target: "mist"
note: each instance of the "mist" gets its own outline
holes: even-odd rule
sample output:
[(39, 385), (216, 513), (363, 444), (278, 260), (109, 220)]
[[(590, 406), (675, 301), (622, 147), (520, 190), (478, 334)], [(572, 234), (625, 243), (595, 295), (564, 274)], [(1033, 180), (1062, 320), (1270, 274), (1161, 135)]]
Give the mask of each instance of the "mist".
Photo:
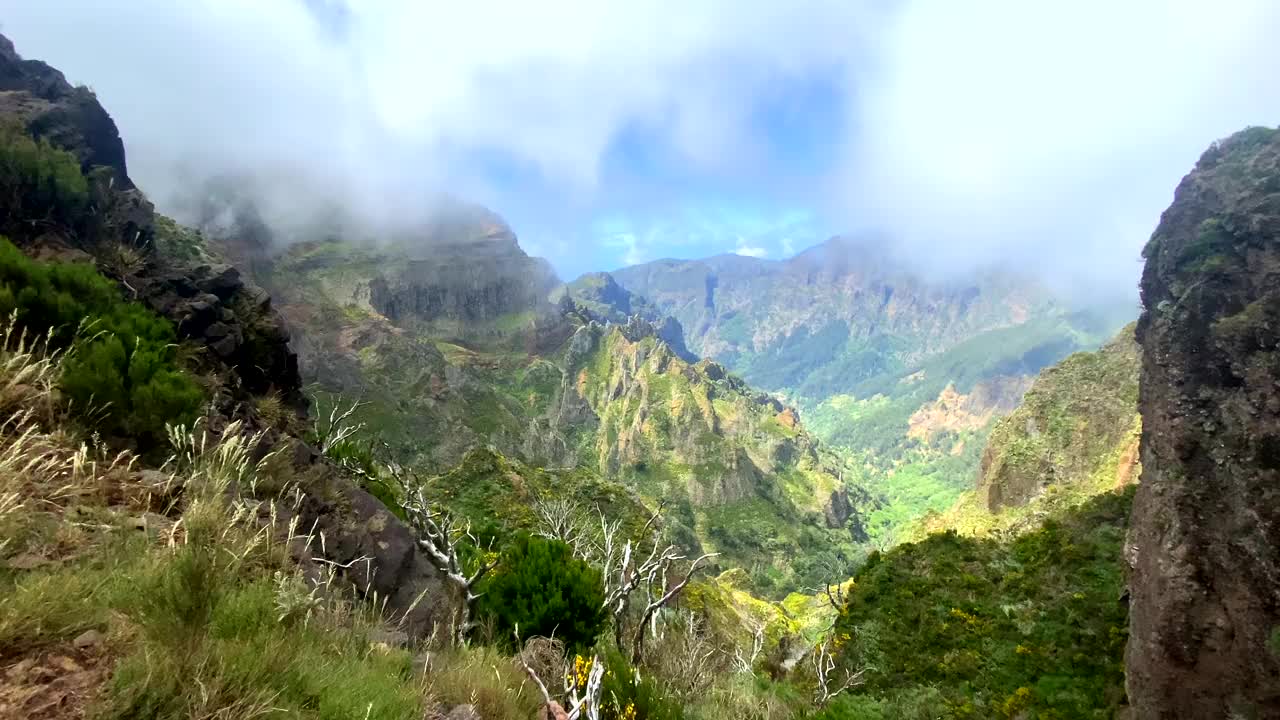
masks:
[[(1279, 123), (1280, 5), (1266, 0), (1029, 3), (1016, 1), (706, 2), (677, 6), (656, 2), (441, 3), (406, 0), (0, 0), (0, 27), (25, 57), (45, 60), (95, 90), (122, 130), (133, 177), (163, 209), (180, 214), (213, 178), (243, 177), (269, 222), (302, 224), (337, 208), (376, 233), (423, 223), (444, 196), (484, 204), (507, 218), (528, 250), (547, 255), (564, 276), (669, 254), (697, 256), (731, 251), (776, 259), (830, 234), (875, 232), (925, 272), (954, 274), (998, 262), (1033, 270), (1062, 290), (1084, 296), (1133, 297), (1141, 249), (1180, 178), (1210, 142), (1247, 125)], [(749, 209), (755, 227), (792, 227), (759, 215), (805, 213), (815, 236), (798, 239), (791, 230), (747, 236), (731, 222), (692, 233), (671, 220), (727, 197)], [(662, 226), (662, 233), (629, 232), (630, 242), (618, 242), (619, 217), (630, 227)]]

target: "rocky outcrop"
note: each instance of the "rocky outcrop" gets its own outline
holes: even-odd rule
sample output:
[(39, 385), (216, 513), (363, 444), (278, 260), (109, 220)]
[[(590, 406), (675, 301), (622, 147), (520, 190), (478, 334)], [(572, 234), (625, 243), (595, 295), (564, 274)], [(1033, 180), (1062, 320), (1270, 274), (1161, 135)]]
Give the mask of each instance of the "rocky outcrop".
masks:
[(1131, 324), (1099, 351), (1077, 353), (1040, 373), (1016, 410), (996, 423), (983, 453), (976, 494), (987, 511), (995, 514), (1006, 508), (1027, 506), (1051, 489), (1061, 494), (1085, 496), (1116, 489), (1118, 477), (1130, 478), (1138, 425), (1137, 402), (1140, 355)]
[(1127, 653), (1127, 687), (1135, 718), (1280, 718), (1280, 380), (1280, 131), (1253, 127), (1211, 146), (1180, 185), (1145, 251), (1146, 264), (1141, 284), (1143, 312), (1136, 331), (1143, 350), (1140, 399), (1143, 427), (1141, 443), (1142, 478), (1135, 501), (1127, 553), (1131, 568), (1130, 638)]
[(0, 115), (11, 117), (23, 123), (31, 133), (76, 154), (86, 172), (96, 165), (110, 168), (114, 176), (116, 187), (122, 190), (132, 189), (133, 184), (128, 176), (123, 143), (115, 123), (89, 88), (72, 86), (61, 72), (41, 61), (21, 59), (9, 39), (0, 34)]
[(587, 313), (587, 319), (602, 323), (629, 325), (634, 317), (649, 323), (654, 328), (654, 333), (678, 355), (685, 360), (694, 361), (698, 358), (686, 347), (683, 327), (677, 319), (661, 312), (652, 303), (620, 286), (609, 273), (597, 272), (584, 275), (560, 289), (561, 299)]
[(428, 325), (443, 322), (463, 327), (496, 321), (504, 317), (528, 313), (530, 317), (552, 315), (553, 307), (546, 298), (558, 282), (547, 260), (526, 255), (508, 230), (498, 229), (479, 237), (444, 238), (431, 241), (427, 257), (410, 259), (401, 268), (379, 274), (369, 285), (369, 303), (380, 313), (399, 324), (417, 323)]
[(214, 360), (230, 367), (246, 392), (257, 395), (279, 393), (285, 402), (297, 408), (305, 407), (297, 356), (289, 344), (289, 335), (280, 316), (272, 308), (270, 295), (261, 288), (245, 282), (237, 268), (227, 265), (200, 265), (195, 267), (163, 267), (154, 273), (139, 278), (137, 288), (140, 297), (156, 311), (172, 320), (180, 336), (195, 341), (211, 353)]

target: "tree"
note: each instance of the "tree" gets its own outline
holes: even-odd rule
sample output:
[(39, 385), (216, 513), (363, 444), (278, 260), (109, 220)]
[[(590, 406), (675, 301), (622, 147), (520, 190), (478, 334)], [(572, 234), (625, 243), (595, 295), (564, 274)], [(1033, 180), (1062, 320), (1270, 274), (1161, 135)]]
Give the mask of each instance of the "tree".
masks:
[(495, 564), (480, 561), (477, 568), (470, 574), (465, 573), (459, 557), (459, 545), (463, 538), (470, 537), (469, 526), (461, 527), (456, 525), (451, 515), (428, 502), (422, 490), (422, 483), (410, 473), (411, 480), (407, 480), (398, 466), (388, 466), (386, 470), (397, 484), (404, 497), (398, 505), (415, 533), (418, 543), (428, 560), (460, 593), (462, 600), (453, 630), (453, 641), (460, 645), (474, 628), (476, 603), (481, 595), (474, 589)]
[(497, 569), (483, 585), (477, 610), (494, 621), (499, 637), (511, 637), (517, 628), (526, 636), (556, 637), (572, 649), (583, 649), (592, 645), (606, 621), (604, 588), (600, 571), (574, 555), (570, 546), (560, 541), (520, 533), (504, 551)]
[[(674, 544), (662, 544), (659, 529), (661, 522), (661, 506), (654, 510), (636, 538), (622, 538), (620, 521), (609, 521), (598, 508), (599, 528), (594, 535), (585, 531), (575, 508), (560, 503), (536, 502), (535, 506), (542, 528), (542, 537), (561, 538), (569, 544), (576, 556), (599, 567), (603, 575), (604, 589), (604, 608), (612, 618), (615, 642), (619, 650), (626, 650), (629, 635), (629, 657), (634, 664), (640, 662), (645, 638), (644, 630), (653, 620), (657, 612), (680, 594), (703, 562), (717, 557), (719, 553), (705, 553), (684, 567), (685, 556)], [(639, 608), (638, 620), (633, 617), (633, 608)]]

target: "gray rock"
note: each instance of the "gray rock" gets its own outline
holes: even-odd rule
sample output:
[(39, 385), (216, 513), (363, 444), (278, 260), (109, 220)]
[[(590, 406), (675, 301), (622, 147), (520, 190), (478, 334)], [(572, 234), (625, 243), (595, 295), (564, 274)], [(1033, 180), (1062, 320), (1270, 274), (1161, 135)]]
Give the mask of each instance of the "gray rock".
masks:
[(482, 720), (481, 716), (474, 705), (467, 704), (456, 706), (445, 716), (446, 720)]
[(104, 639), (102, 633), (95, 629), (90, 629), (77, 636), (73, 641), (73, 645), (79, 649), (86, 649), (100, 644)]

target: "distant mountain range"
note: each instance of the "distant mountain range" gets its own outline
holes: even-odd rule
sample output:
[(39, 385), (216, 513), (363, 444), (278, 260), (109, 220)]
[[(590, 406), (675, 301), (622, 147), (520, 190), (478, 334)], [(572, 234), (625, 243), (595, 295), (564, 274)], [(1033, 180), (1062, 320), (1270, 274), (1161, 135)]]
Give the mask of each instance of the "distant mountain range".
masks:
[(779, 395), (800, 408), (808, 426), (824, 441), (854, 453), (864, 482), (889, 494), (891, 502), (876, 525), (890, 527), (929, 509), (943, 510), (975, 479), (982, 444), (993, 420), (1014, 409), (1036, 373), (1075, 351), (1097, 347), (1133, 316), (1128, 306), (1074, 311), (1030, 278), (994, 270), (946, 280), (930, 280), (913, 272), (875, 241), (837, 237), (782, 262), (727, 254), (700, 260), (662, 260), (577, 279), (566, 287), (568, 294), (605, 314), (637, 313), (656, 321), (666, 315), (674, 319), (690, 352), (720, 362), (755, 386)]

